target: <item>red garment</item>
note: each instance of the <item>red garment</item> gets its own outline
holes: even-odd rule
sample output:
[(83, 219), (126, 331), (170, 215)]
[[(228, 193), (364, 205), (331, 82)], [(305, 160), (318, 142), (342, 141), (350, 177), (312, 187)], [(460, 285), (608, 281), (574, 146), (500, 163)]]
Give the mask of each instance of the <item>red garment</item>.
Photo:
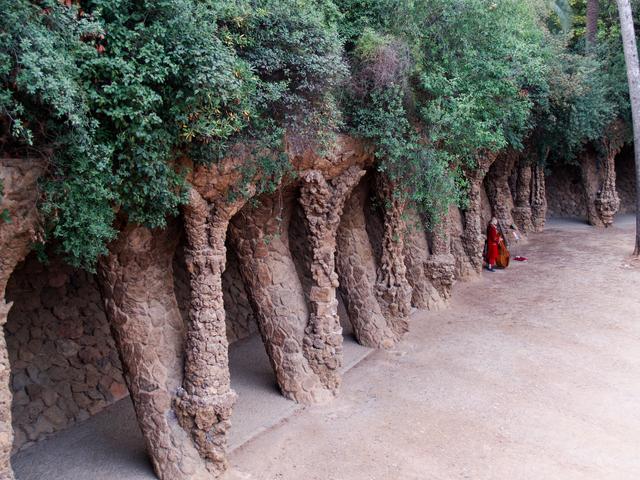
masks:
[(497, 261), (498, 255), (498, 245), (500, 237), (496, 226), (490, 223), (487, 230), (487, 258), (486, 260), (489, 265), (495, 266)]

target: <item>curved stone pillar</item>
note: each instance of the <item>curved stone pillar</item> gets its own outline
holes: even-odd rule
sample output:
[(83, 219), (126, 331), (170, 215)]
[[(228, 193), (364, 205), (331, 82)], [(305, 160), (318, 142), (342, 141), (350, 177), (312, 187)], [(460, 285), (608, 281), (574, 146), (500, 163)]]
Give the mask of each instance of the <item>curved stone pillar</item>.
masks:
[[(315, 403), (333, 398), (336, 386), (331, 378), (323, 378), (314, 371), (314, 367), (318, 368), (320, 357), (309, 358), (305, 341), (309, 316), (309, 310), (289, 246), (288, 230), (295, 200), (293, 191), (271, 195), (264, 195), (241, 211), (230, 223), (230, 239), (239, 260), (239, 266), (270, 361), (275, 372), (279, 387), (284, 396), (300, 403)], [(320, 351), (326, 346), (318, 344)], [(329, 381), (324, 385), (323, 380)]]
[(406, 205), (406, 201), (394, 193), (394, 186), (388, 177), (383, 174), (377, 174), (376, 179), (377, 194), (382, 203), (384, 219), (381, 257), (377, 268), (376, 294), (383, 313), (392, 320), (392, 326), (400, 336), (408, 330), (407, 318), (411, 311), (411, 288), (406, 276), (406, 267), (404, 261), (404, 239), (406, 231), (406, 227), (403, 217)]
[(451, 253), (451, 234), (450, 230), (451, 226), (453, 212), (456, 207), (451, 206), (447, 215), (436, 225), (431, 234), (431, 255), (427, 260), (425, 267), (426, 276), (429, 278), (431, 284), (438, 292), (445, 303), (451, 298), (452, 288), (455, 282), (456, 274), (456, 259)]
[[(12, 304), (5, 301), (6, 284), (18, 263), (25, 259), (35, 238), (39, 218), (36, 206), (38, 195), (37, 181), (42, 172), (42, 162), (28, 159), (0, 159), (0, 179), (3, 185), (4, 193), (0, 202), (0, 211), (7, 210), (10, 218), (10, 224), (0, 220), (0, 329), (5, 325)], [(0, 480), (10, 480), (14, 478), (10, 462), (13, 440), (12, 418), (11, 414), (12, 396), (10, 385), (11, 370), (4, 333), (0, 337)]]
[(142, 227), (126, 227), (117, 240), (110, 245), (110, 255), (99, 263), (98, 277), (108, 315), (141, 431), (156, 474), (163, 480), (210, 480), (211, 475), (188, 434), (181, 426), (173, 409), (173, 400), (182, 383), (183, 369), (182, 357), (185, 328), (174, 293), (172, 259), (179, 237), (177, 227), (173, 225), (165, 230), (151, 231)]
[(533, 232), (543, 232), (546, 221), (547, 207), (545, 172), (543, 165), (537, 163), (533, 165), (532, 180), (531, 204)]
[(185, 251), (185, 258), (191, 289), (188, 322), (186, 333), (183, 383), (176, 396), (175, 407), (181, 424), (190, 434), (200, 454), (205, 460), (209, 471), (217, 476), (227, 468), (226, 453), (226, 433), (230, 426), (230, 417), (237, 394), (231, 389), (222, 283), (222, 276), (226, 263), (225, 239), (230, 219), (245, 203), (244, 199), (228, 203), (222, 200), (218, 203), (209, 204), (192, 188), (189, 203), (184, 209), (185, 229), (188, 241)]
[(498, 220), (505, 233), (509, 227), (515, 223), (512, 213), (515, 207), (512, 194), (509, 183), (510, 176), (521, 153), (512, 149), (508, 149), (498, 155), (486, 175), (485, 183), (486, 187), (486, 192), (490, 202), (493, 214)]
[(434, 310), (440, 308), (445, 302), (445, 296), (433, 285), (434, 276), (437, 272), (437, 262), (433, 262), (434, 256), (430, 254), (430, 251), (423, 222), (412, 208), (408, 214), (408, 222), (404, 245), (404, 258), (406, 269), (406, 277), (412, 289), (411, 303), (414, 308)]
[(518, 164), (517, 173), (516, 192), (515, 205), (513, 212), (513, 217), (516, 225), (521, 232), (525, 234), (534, 230), (533, 229), (532, 211), (531, 202), (532, 168), (531, 163), (522, 158)]
[(496, 153), (480, 153), (477, 158), (477, 164), (476, 168), (472, 170), (468, 169), (466, 172), (469, 183), (468, 196), (468, 205), (463, 214), (463, 232), (461, 240), (463, 248), (466, 253), (469, 269), (457, 267), (461, 271), (466, 272), (471, 271), (477, 274), (481, 272), (483, 264), (482, 254), (484, 246), (486, 225), (482, 225), (482, 194), (483, 182), (485, 177), (491, 166), (496, 159)]
[(344, 299), (355, 336), (360, 344), (374, 348), (391, 348), (400, 338), (399, 334), (383, 314), (374, 292), (376, 281), (376, 260), (367, 231), (364, 210), (369, 192), (366, 181), (361, 181), (345, 203), (344, 210), (337, 232), (337, 248), (336, 263), (341, 292)]
[(580, 158), (580, 170), (583, 187), (587, 213), (587, 220), (590, 225), (603, 228), (604, 224), (598, 212), (596, 205), (596, 201), (598, 197), (600, 185), (600, 177), (597, 162), (597, 152), (589, 145)]
[(607, 153), (602, 165), (600, 177), (600, 188), (596, 196), (595, 203), (595, 207), (599, 217), (605, 227), (609, 227), (614, 223), (614, 219), (620, 208), (620, 199), (616, 187), (616, 179), (615, 160), (618, 150), (614, 150), (607, 148)]
[(299, 201), (305, 216), (312, 256), (310, 269), (313, 283), (309, 293), (310, 315), (303, 342), (305, 355), (314, 371), (329, 390), (336, 390), (340, 383), (338, 368), (342, 362), (342, 330), (337, 312), (338, 303), (336, 296), (336, 289), (339, 284), (335, 269), (336, 241), (337, 230), (346, 200), (362, 177), (367, 172), (354, 167), (328, 183), (320, 171), (309, 171), (302, 175), (303, 181)]
[(431, 243), (431, 253), (434, 255), (449, 255), (451, 252), (451, 234), (450, 229), (452, 210), (456, 207), (452, 206), (449, 210), (448, 214), (439, 220), (439, 222), (434, 226), (430, 235)]

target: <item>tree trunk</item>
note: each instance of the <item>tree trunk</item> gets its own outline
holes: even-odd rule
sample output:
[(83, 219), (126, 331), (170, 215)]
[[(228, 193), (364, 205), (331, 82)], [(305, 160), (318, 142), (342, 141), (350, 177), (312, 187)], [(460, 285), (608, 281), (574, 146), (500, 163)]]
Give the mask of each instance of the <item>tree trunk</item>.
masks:
[(622, 37), (628, 78), (632, 112), (634, 139), (635, 164), (636, 168), (636, 184), (638, 187), (636, 190), (636, 237), (634, 255), (640, 256), (640, 71), (633, 18), (630, 2), (630, 0), (617, 0), (620, 18)]

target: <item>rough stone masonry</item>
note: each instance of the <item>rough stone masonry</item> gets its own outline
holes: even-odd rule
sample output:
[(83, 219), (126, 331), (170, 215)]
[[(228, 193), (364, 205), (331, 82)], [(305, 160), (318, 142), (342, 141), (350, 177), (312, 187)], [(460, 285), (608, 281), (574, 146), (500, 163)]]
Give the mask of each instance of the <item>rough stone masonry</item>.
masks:
[[(5, 327), (0, 343), (0, 480), (13, 478), (10, 463), (11, 453), (90, 416), (129, 393), (156, 473), (161, 480), (211, 479), (226, 469), (226, 439), (236, 395), (230, 384), (228, 343), (259, 331), (282, 394), (298, 403), (324, 402), (339, 394), (343, 339), (338, 314), (339, 292), (358, 342), (373, 348), (391, 348), (410, 327), (408, 318), (413, 308), (435, 309), (445, 307), (455, 280), (474, 278), (481, 272), (485, 225), (493, 214), (505, 225), (515, 224), (523, 234), (543, 229), (549, 193), (543, 168), (525, 151), (478, 155), (478, 168), (468, 171), (469, 203), (464, 209), (452, 207), (449, 216), (428, 230), (421, 215), (403, 201), (392, 181), (376, 170), (373, 152), (367, 145), (343, 135), (332, 151), (322, 155), (309, 151), (288, 155), (296, 172), (270, 194), (230, 195), (241, 174), (238, 168), (245, 153), (240, 147), (227, 159), (213, 166), (192, 166), (190, 200), (181, 215), (160, 232), (133, 225), (122, 228), (94, 275), (68, 268), (54, 255), (49, 265), (40, 264), (30, 249), (39, 232), (36, 183), (44, 164), (38, 159), (1, 159), (0, 166), (5, 192), (0, 208), (7, 208), (13, 220), (0, 228), (0, 320)], [(616, 146), (612, 147), (596, 179), (603, 187), (595, 197), (583, 194), (584, 212), (593, 211), (604, 224), (611, 222), (617, 208)], [(586, 158), (583, 179), (595, 176)]]

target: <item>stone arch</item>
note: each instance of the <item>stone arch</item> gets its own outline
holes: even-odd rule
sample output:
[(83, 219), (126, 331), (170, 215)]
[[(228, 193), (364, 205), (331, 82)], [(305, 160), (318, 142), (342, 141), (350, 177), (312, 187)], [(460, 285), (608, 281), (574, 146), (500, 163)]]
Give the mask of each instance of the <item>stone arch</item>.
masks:
[[(451, 291), (455, 278), (455, 259), (449, 252), (446, 238), (442, 239), (442, 231), (427, 232), (421, 215), (413, 209), (409, 209), (407, 213), (407, 231), (405, 237), (405, 250), (404, 259), (407, 272), (407, 279), (412, 289), (412, 306), (421, 309), (436, 310), (443, 307), (451, 295)], [(448, 218), (440, 219), (444, 224), (440, 226), (446, 230)]]
[(68, 427), (78, 422), (85, 420), (128, 395), (119, 358), (111, 334), (98, 286), (93, 274), (67, 266), (60, 257), (52, 256), (47, 265), (41, 264), (32, 252), (14, 271), (7, 285), (6, 296), (14, 305), (8, 316), (5, 333), (11, 366), (12, 413), (14, 434), (13, 453)]
[[(5, 325), (12, 306), (5, 298), (6, 287), (10, 277), (17, 265), (24, 260), (36, 235), (38, 220), (36, 205), (38, 198), (37, 181), (43, 170), (43, 161), (38, 159), (24, 159), (2, 158), (0, 162), (0, 180), (3, 185), (4, 193), (0, 202), (0, 211), (6, 210), (12, 222), (0, 224), (0, 285), (0, 326)], [(13, 446), (13, 434), (11, 409), (12, 403), (12, 395), (10, 387), (10, 363), (3, 329), (0, 338), (0, 479), (9, 480), (14, 478), (10, 462), (10, 458)]]
[(293, 248), (297, 256), (304, 255), (303, 261), (294, 261), (291, 244), (290, 232), (292, 221), (296, 221), (295, 230), (304, 230), (305, 226), (298, 224), (304, 219), (296, 207), (298, 194), (296, 186), (283, 187), (273, 194), (261, 195), (256, 201), (246, 205), (230, 222), (230, 242), (239, 260), (239, 270), (244, 281), (259, 329), (280, 389), (284, 396), (301, 403), (312, 403), (327, 400), (335, 394), (339, 384), (337, 370), (341, 364), (341, 335), (327, 338), (334, 350), (331, 354), (332, 362), (330, 370), (334, 373), (324, 373), (309, 349), (320, 350), (322, 346), (319, 341), (309, 347), (310, 338), (308, 331), (315, 291), (312, 275), (312, 253), (298, 244)]
[[(409, 328), (406, 319), (408, 313), (406, 305), (410, 300), (410, 288), (405, 278), (392, 287), (400, 287), (404, 293), (402, 312), (393, 313), (384, 309), (380, 302), (380, 294), (388, 294), (386, 301), (392, 303), (397, 299), (390, 288), (382, 292), (380, 287), (383, 266), (389, 272), (389, 265), (383, 265), (383, 258), (385, 250), (385, 235), (392, 236), (390, 224), (391, 216), (385, 218), (381, 203), (374, 201), (375, 174), (370, 173), (361, 180), (347, 199), (337, 232), (337, 246), (336, 265), (340, 284), (339, 289), (344, 300), (356, 339), (363, 345), (375, 348), (391, 348)], [(404, 259), (401, 255), (402, 269), (404, 271)]]
[(516, 196), (512, 190), (514, 182), (512, 180), (514, 171), (516, 171), (521, 154), (522, 153), (510, 148), (498, 154), (495, 160), (490, 167), (484, 180), (484, 188), (490, 204), (493, 216), (497, 218), (501, 228), (506, 232), (511, 225), (515, 225), (513, 214), (515, 206), (514, 199)]

